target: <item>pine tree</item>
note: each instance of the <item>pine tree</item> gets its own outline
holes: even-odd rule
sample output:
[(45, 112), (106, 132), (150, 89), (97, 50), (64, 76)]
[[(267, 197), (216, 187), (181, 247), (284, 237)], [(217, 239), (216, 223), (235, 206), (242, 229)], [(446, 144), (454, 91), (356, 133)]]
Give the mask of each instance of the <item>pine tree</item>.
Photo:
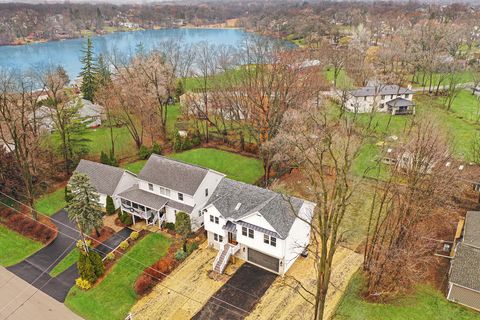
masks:
[(108, 215), (111, 215), (116, 212), (114, 211), (116, 210), (115, 207), (114, 202), (112, 198), (113, 197), (107, 196), (106, 201), (106, 211)]
[(76, 172), (71, 177), (69, 185), (72, 195), (67, 207), (67, 210), (69, 219), (77, 223), (78, 230), (80, 231), (81, 238), (84, 243), (85, 251), (89, 251), (88, 247), (85, 241), (85, 233), (89, 234), (94, 228), (99, 236), (98, 229), (103, 226), (103, 222), (102, 217), (103, 213), (99, 204), (99, 196), (96, 190), (92, 185), (87, 175)]
[(96, 67), (96, 85), (99, 86), (105, 85), (110, 82), (111, 78), (111, 73), (110, 68), (103, 55), (104, 54), (100, 54), (98, 57)]
[(94, 58), (93, 53), (93, 45), (90, 37), (87, 40), (86, 47), (82, 50), (83, 56), (81, 60), (83, 65), (80, 74), (82, 78), (81, 91), (83, 93), (83, 97), (88, 100), (93, 101), (96, 88), (96, 70)]

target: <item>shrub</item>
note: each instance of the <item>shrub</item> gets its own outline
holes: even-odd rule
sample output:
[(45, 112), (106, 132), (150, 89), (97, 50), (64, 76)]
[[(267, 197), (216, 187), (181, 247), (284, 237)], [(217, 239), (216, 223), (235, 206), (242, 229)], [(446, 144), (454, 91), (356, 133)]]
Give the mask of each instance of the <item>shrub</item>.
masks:
[(152, 151), (147, 148), (147, 147), (143, 145), (139, 148), (138, 155), (140, 159), (146, 159), (151, 155)]
[(124, 225), (129, 226), (133, 224), (133, 221), (131, 215), (127, 213), (125, 213), (120, 210), (118, 213), (119, 220), (124, 224)]
[(112, 252), (111, 252), (107, 254), (106, 257), (107, 260), (112, 261), (115, 259), (115, 254)]
[(110, 165), (110, 159), (106, 153), (102, 151), (101, 150), (100, 161), (101, 163), (106, 165)]
[(191, 231), (191, 225), (190, 216), (186, 213), (181, 211), (176, 214), (175, 228), (176, 232), (182, 236), (183, 240), (183, 251), (186, 252), (186, 242), (185, 240), (190, 233)]
[(67, 186), (65, 186), (64, 190), (65, 194), (64, 197), (65, 201), (67, 204), (71, 201), (72, 197), (71, 191), (69, 187)]
[(134, 288), (135, 292), (139, 295), (144, 295), (150, 291), (154, 284), (154, 280), (148, 275), (144, 273), (138, 277), (135, 283)]
[(134, 233), (133, 231), (130, 235), (130, 238), (135, 241), (136, 240), (137, 240), (139, 236), (139, 232), (134, 231)]
[[(81, 240), (77, 240), (76, 245), (76, 247), (80, 250), (84, 251), (84, 244), (82, 240), (80, 239)], [(90, 249), (91, 247), (91, 240), (87, 239), (86, 241), (85, 239), (86, 244)]]
[(122, 250), (126, 250), (129, 246), (129, 244), (127, 240), (125, 240), (121, 242), (119, 246)]
[(155, 142), (152, 147), (151, 152), (152, 153), (156, 154), (161, 155), (163, 151), (162, 147), (157, 143)]
[(94, 283), (100, 276), (104, 274), (105, 270), (102, 260), (100, 256), (97, 252), (91, 250), (87, 253), (83, 252), (79, 255), (79, 259), (77, 265), (78, 272), (81, 278), (90, 282), (90, 283)]
[(114, 202), (112, 198), (113, 197), (107, 196), (106, 201), (106, 212), (109, 216), (110, 215), (114, 214), (116, 209), (115, 208)]
[(170, 222), (168, 222), (164, 224), (164, 228), (168, 229), (169, 230), (174, 231), (175, 229), (175, 224)]
[(187, 258), (187, 253), (182, 250), (178, 250), (175, 254), (175, 259), (178, 261), (182, 261)]
[(81, 278), (77, 278), (75, 282), (76, 282), (77, 287), (78, 287), (83, 290), (87, 290), (91, 288), (91, 283), (87, 280)]
[(187, 245), (187, 253), (190, 254), (195, 250), (198, 249), (199, 246), (198, 245), (196, 242), (191, 243), (188, 247)]

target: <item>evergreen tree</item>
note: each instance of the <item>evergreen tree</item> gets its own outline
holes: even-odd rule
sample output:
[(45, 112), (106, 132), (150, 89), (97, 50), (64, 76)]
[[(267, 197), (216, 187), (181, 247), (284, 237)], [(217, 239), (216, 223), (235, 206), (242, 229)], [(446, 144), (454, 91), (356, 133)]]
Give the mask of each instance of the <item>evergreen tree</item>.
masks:
[(111, 81), (111, 73), (110, 68), (103, 55), (104, 54), (100, 54), (98, 57), (96, 67), (96, 85), (99, 86), (105, 85)]
[(87, 175), (76, 172), (71, 177), (69, 185), (72, 195), (67, 207), (67, 210), (69, 219), (77, 223), (78, 230), (80, 231), (81, 238), (84, 243), (85, 251), (89, 251), (88, 247), (85, 241), (85, 233), (89, 234), (95, 228), (98, 237), (100, 235), (98, 229), (103, 226), (103, 222), (102, 217), (103, 213), (99, 204), (99, 196), (96, 190), (92, 185)]
[(93, 101), (96, 88), (96, 70), (94, 58), (93, 53), (93, 45), (90, 37), (87, 40), (86, 47), (82, 50), (83, 56), (81, 60), (83, 65), (80, 74), (82, 78), (81, 92), (83, 93), (83, 97), (88, 100)]
[(190, 216), (186, 213), (181, 211), (176, 214), (175, 227), (175, 231), (179, 234), (181, 235), (183, 242), (183, 251), (186, 252), (186, 239), (190, 233), (191, 231), (191, 223)]
[(114, 202), (112, 198), (113, 197), (107, 196), (106, 201), (106, 211), (108, 215), (112, 215), (115, 211), (116, 210), (115, 207)]

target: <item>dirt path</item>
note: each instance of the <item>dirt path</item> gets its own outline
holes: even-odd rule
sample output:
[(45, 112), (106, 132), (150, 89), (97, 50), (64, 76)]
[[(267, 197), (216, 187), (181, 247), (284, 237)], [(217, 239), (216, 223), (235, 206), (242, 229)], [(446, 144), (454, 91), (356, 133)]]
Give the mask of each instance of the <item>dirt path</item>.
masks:
[[(312, 317), (313, 309), (311, 305), (304, 300), (291, 288), (284, 286), (282, 278), (278, 278), (271, 287), (265, 294), (257, 306), (247, 319), (259, 319), (263, 320), (272, 319), (278, 320), (307, 319)], [(331, 281), (333, 284), (329, 290), (325, 315), (328, 320), (333, 314), (353, 273), (355, 273), (361, 265), (363, 257), (349, 249), (344, 248), (340, 248), (337, 252), (333, 263), (334, 267)], [(311, 258), (305, 258), (299, 257), (287, 274), (294, 277), (302, 282), (308, 288), (313, 288), (315, 276), (313, 261)]]
[[(196, 251), (185, 261), (165, 280), (161, 284), (157, 285), (151, 293), (137, 302), (131, 311), (135, 320), (144, 319), (174, 319), (176, 320), (189, 319), (197, 313), (209, 299), (230, 277), (224, 276), (220, 279), (216, 280), (210, 279), (207, 275), (212, 268), (212, 264), (218, 251), (209, 248), (205, 248), (206, 242), (202, 247)], [(239, 260), (235, 265), (229, 264), (225, 274), (233, 274), (238, 267), (242, 264)]]

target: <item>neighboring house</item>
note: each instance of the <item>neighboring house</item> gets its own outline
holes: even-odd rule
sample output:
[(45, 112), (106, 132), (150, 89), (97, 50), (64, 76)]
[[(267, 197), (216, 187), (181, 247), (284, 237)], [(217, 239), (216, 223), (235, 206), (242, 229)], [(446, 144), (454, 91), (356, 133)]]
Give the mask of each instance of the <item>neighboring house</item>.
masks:
[(119, 168), (103, 164), (82, 159), (79, 163), (75, 171), (87, 175), (90, 179), (90, 181), (97, 191), (100, 196), (100, 203), (104, 208), (106, 205), (106, 200), (107, 196), (112, 197), (116, 208), (119, 208), (121, 204), (118, 194), (129, 188), (136, 183), (136, 176), (132, 173), (126, 170)]
[(90, 101), (85, 99), (81, 99), (82, 103), (82, 107), (79, 109), (79, 113), (80, 117), (86, 119), (87, 127), (93, 128), (95, 127), (99, 127), (102, 123), (103, 114), (104, 110), (102, 106), (95, 104)]
[(310, 222), (313, 216), (314, 204), (304, 200), (293, 197), (288, 197), (272, 191), (229, 179), (224, 177), (204, 209), (205, 227), (207, 232), (209, 245), (220, 251), (213, 265), (214, 270), (220, 273), (224, 271), (230, 257), (234, 256), (279, 274), (284, 274), (291, 266), (298, 256), (305, 251), (310, 239)]
[(455, 248), (453, 259), (451, 263), (449, 275), (449, 282), (447, 299), (454, 302), (461, 304), (476, 310), (480, 311), (480, 211), (469, 211), (466, 216), (463, 232), (463, 237), (458, 243)]
[(415, 114), (415, 103), (412, 101), (414, 92), (409, 88), (403, 88), (396, 85), (377, 85), (375, 86), (368, 86), (348, 92), (347, 100), (345, 104), (346, 109), (352, 112), (365, 113), (375, 110), (376, 111), (390, 113), (394, 115), (405, 114)]
[(291, 266), (299, 255), (306, 251), (310, 238), (310, 222), (313, 215), (314, 204), (298, 198), (290, 197), (265, 189), (226, 178), (224, 174), (209, 169), (152, 154), (138, 176), (122, 169), (84, 160), (79, 163), (76, 171), (87, 174), (100, 195), (103, 206), (107, 195), (112, 196), (116, 205), (125, 213), (130, 214), (134, 223), (144, 219), (147, 226), (160, 225), (165, 222), (174, 223), (177, 212), (182, 211), (190, 215), (193, 232), (204, 226), (207, 233), (209, 245), (219, 251), (212, 268), (219, 273), (223, 272), (232, 255), (279, 274), (284, 274)]

